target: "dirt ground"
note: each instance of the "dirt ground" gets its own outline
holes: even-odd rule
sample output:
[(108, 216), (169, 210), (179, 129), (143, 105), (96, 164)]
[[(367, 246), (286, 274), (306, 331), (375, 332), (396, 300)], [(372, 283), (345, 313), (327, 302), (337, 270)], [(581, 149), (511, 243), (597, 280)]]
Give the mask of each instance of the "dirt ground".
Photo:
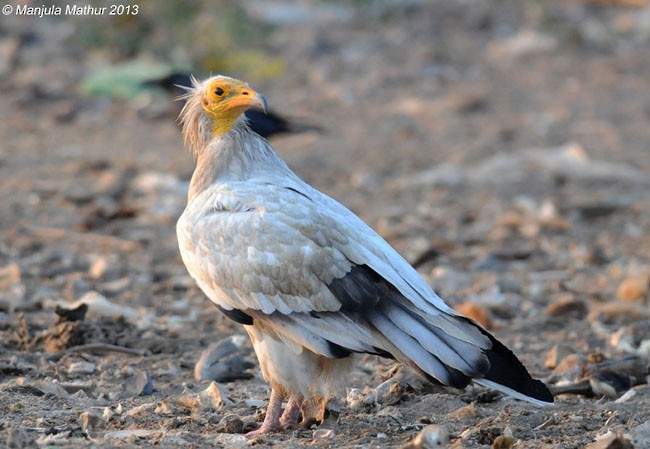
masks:
[[(263, 51), (281, 64), (280, 74), (247, 77), (277, 113), (324, 129), (273, 136), (270, 141), (302, 178), (350, 207), (402, 253), (449, 303), (489, 321), (490, 330), (516, 353), (535, 376), (546, 380), (558, 393), (555, 407), (539, 408), (473, 387), (461, 392), (428, 386), (384, 360), (361, 357), (350, 379), (348, 395), (337, 402), (321, 427), (289, 431), (249, 442), (241, 435), (261, 422), (269, 392), (247, 340), (220, 362), (235, 368), (217, 384), (194, 379), (195, 363), (210, 344), (245, 331), (222, 316), (193, 284), (179, 257), (174, 226), (183, 208), (193, 162), (182, 143), (175, 119), (178, 107), (168, 96), (143, 93), (119, 100), (83, 95), (79, 85), (100, 65), (132, 59), (151, 63), (200, 50), (178, 42), (166, 56), (140, 47), (129, 54), (99, 45), (80, 45), (73, 37), (90, 20), (82, 17), (1, 17), (0, 35), (0, 447), (169, 447), (398, 448), (407, 445), (427, 424), (439, 424), (449, 431), (451, 448), (491, 448), (498, 435), (512, 435), (515, 448), (579, 449), (615, 433), (638, 449), (650, 447), (650, 389), (648, 385), (650, 340), (650, 3), (642, 1), (613, 2), (488, 0), (387, 2), (376, 0), (351, 2), (307, 1), (245, 1), (243, 11), (264, 35)], [(218, 4), (208, 4), (196, 19), (200, 25), (219, 15)], [(59, 316), (83, 303), (89, 306), (83, 320)], [(171, 30), (149, 28), (151, 47)], [(144, 7), (138, 23), (154, 13)], [(246, 76), (235, 66), (228, 75)]]

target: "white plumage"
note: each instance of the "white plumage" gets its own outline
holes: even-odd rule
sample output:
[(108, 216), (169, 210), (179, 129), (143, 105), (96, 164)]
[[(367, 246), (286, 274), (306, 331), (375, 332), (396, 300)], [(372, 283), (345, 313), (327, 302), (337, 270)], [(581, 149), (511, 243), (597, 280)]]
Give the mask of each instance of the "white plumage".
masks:
[[(181, 118), (185, 140), (197, 158), (197, 167), (191, 181), (188, 203), (176, 226), (180, 249), (185, 266), (207, 296), (229, 316), (244, 325), (250, 336), (264, 376), (274, 389), (262, 432), (278, 430), (280, 424), (291, 424), (301, 401), (314, 395), (332, 396), (344, 385), (351, 353), (372, 353), (396, 358), (430, 379), (460, 388), (472, 379), (534, 403), (552, 403), (552, 396), (541, 382), (532, 380), (517, 358), (484, 330), (446, 305), (408, 262), (368, 226), (343, 205), (311, 187), (296, 176), (263, 138), (250, 131), (240, 114), (249, 106), (266, 107), (266, 101), (241, 81), (218, 76), (197, 84), (189, 93)], [(279, 422), (280, 400), (288, 396), (291, 402)]]

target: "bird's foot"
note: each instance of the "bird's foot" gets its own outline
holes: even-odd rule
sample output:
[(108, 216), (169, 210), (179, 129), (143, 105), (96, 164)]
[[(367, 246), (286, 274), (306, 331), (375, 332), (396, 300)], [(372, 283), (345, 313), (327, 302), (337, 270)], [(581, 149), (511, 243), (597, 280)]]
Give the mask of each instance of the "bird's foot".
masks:
[(266, 434), (280, 431), (283, 429), (280, 423), (280, 417), (282, 413), (282, 397), (276, 390), (272, 389), (264, 421), (261, 427), (253, 431), (249, 432), (244, 435), (248, 438), (252, 438)]
[(291, 397), (279, 421), (281, 426), (284, 428), (294, 428), (297, 426), (299, 419), (301, 415), (301, 403)]
[(267, 434), (279, 432), (283, 430), (283, 427), (279, 423), (279, 422), (275, 424), (271, 424), (264, 422), (261, 427), (257, 429), (247, 433), (243, 436), (250, 439)]

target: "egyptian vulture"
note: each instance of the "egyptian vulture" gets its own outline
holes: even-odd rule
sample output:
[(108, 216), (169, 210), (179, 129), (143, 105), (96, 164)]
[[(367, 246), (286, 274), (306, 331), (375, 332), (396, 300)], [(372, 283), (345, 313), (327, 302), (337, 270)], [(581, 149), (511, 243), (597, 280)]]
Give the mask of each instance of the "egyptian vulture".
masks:
[[(221, 75), (194, 84), (185, 97), (187, 101), (181, 115), (184, 141), (196, 158), (196, 167), (190, 183), (187, 205), (176, 226), (182, 260), (201, 289), (226, 316), (243, 325), (250, 337), (263, 375), (272, 388), (264, 423), (253, 434), (274, 432), (298, 423), (302, 401), (314, 396), (330, 398), (344, 387), (354, 353), (364, 353), (395, 358), (431, 381), (460, 389), (473, 382), (539, 405), (553, 403), (553, 396), (542, 382), (533, 379), (514, 354), (479, 325), (450, 308), (432, 289), (413, 267), (371, 228), (340, 203), (305, 183), (292, 171), (265, 139), (250, 130), (243, 115), (248, 108), (268, 109), (266, 99), (241, 81)], [(283, 412), (282, 400), (289, 400)]]

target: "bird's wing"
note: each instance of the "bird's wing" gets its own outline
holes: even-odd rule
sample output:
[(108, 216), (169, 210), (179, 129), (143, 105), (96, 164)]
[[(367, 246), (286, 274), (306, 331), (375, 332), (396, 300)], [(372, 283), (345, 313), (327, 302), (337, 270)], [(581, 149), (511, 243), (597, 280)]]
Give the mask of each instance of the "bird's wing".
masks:
[(444, 383), (461, 386), (485, 372), (489, 365), (483, 350), (491, 346), (490, 340), (477, 328), (457, 319), (457, 314), (438, 297), (410, 265), (377, 234), (344, 206), (299, 181), (284, 180), (282, 184), (272, 182), (238, 183), (207, 190), (192, 201), (201, 207), (188, 207), (178, 226), (181, 253), (188, 269), (211, 299), (233, 316), (254, 318), (284, 338), (328, 357), (341, 357), (351, 352), (389, 353), (408, 362)]

